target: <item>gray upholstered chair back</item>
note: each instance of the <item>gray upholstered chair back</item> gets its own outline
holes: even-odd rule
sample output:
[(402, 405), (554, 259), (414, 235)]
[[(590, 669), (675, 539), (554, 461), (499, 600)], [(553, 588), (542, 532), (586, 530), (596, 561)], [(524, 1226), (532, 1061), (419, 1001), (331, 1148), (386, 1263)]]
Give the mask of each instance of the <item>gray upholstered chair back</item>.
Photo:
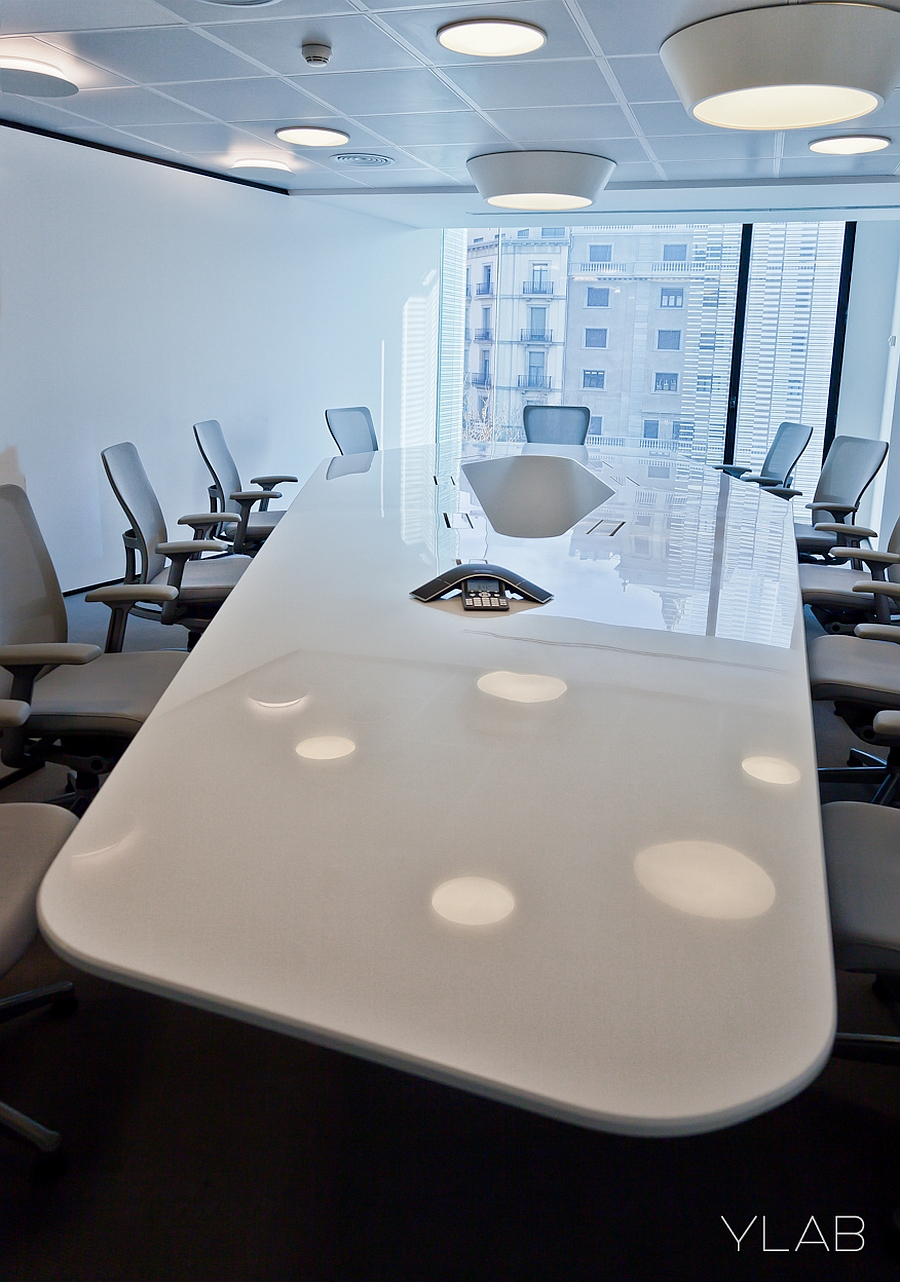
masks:
[[(825, 459), (813, 500), (817, 504), (833, 501), (838, 505), (855, 507), (882, 465), (888, 450), (888, 443), (878, 440), (838, 435), (834, 440)], [(815, 519), (823, 520), (818, 513)]]
[(157, 544), (167, 541), (167, 532), (162, 510), (142, 464), (139, 453), (133, 443), (127, 442), (108, 447), (100, 453), (112, 488), (128, 519), (138, 543), (142, 562), (138, 582), (148, 583), (165, 568), (165, 558), (155, 551)]
[(588, 407), (527, 405), (522, 412), (526, 442), (561, 445), (583, 445), (587, 436), (590, 420), (590, 411)]
[(229, 511), (228, 501), (232, 494), (242, 492), (243, 487), (238, 470), (224, 437), (220, 423), (216, 420), (208, 420), (194, 424), (193, 429), (198, 446), (211, 475), (217, 491), (217, 497), (222, 511)]
[[(58, 580), (25, 491), (16, 485), (0, 485), (0, 645), (67, 641), (67, 615)], [(9, 674), (0, 669), (0, 699), (7, 696), (12, 680)]]
[(344, 455), (378, 451), (378, 444), (370, 411), (366, 406), (350, 407), (325, 410), (326, 423), (340, 451)]
[(780, 424), (758, 475), (773, 480), (783, 486), (789, 484), (797, 463), (807, 446), (812, 434), (812, 427), (797, 423), (786, 421)]

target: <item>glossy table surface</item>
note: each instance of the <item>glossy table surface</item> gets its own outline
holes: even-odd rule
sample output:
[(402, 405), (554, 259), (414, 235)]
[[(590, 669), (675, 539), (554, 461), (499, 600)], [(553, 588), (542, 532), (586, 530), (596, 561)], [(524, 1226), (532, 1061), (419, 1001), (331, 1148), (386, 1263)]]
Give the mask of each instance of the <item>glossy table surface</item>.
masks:
[[(559, 537), (505, 538), (488, 523), (461, 463), (522, 453), (522, 446), (478, 446), (438, 463), (432, 450), (392, 451), (323, 462), (224, 606), (50, 869), (38, 902), (42, 928), (54, 948), (78, 967), (581, 1124), (632, 1134), (680, 1135), (738, 1122), (793, 1095), (817, 1074), (831, 1050), (835, 1002), (812, 734), (790, 505), (696, 463), (654, 454), (571, 453), (615, 493)], [(458, 600), (422, 605), (407, 594), (458, 560), (500, 563), (554, 593), (552, 602), (488, 617), (463, 612)], [(556, 696), (540, 702), (512, 702), (525, 676), (524, 688)]]

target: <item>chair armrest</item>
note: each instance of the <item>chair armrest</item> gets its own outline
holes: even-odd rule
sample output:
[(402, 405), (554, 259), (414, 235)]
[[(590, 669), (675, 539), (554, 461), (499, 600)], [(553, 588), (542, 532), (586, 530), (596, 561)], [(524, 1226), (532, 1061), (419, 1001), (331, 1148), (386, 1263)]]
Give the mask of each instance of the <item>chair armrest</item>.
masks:
[(812, 502), (805, 505), (809, 510), (814, 512), (818, 510), (831, 512), (840, 515), (846, 515), (856, 511), (859, 505), (845, 505), (833, 502)]
[(182, 557), (190, 557), (202, 552), (224, 552), (228, 550), (227, 545), (219, 540), (211, 539), (165, 542), (156, 545), (156, 552), (173, 560)]
[(889, 582), (883, 582), (872, 580), (863, 580), (853, 585), (852, 591), (868, 594), (879, 594), (900, 601), (900, 584)]
[(0, 646), (0, 666), (11, 670), (18, 667), (38, 667), (64, 665), (81, 665), (91, 662), (100, 656), (102, 652), (98, 646), (75, 643), (25, 643)]
[(778, 486), (766, 486), (765, 492), (776, 496), (786, 501), (798, 496), (802, 496), (802, 491), (788, 487)]
[(20, 700), (2, 699), (0, 703), (0, 729), (21, 727), (26, 723), (30, 715), (31, 707), (29, 703)]
[(120, 584), (94, 589), (86, 594), (85, 602), (98, 602), (111, 606), (132, 605), (142, 602), (150, 604), (159, 604), (176, 599), (178, 595), (177, 589), (167, 585)]
[(878, 537), (878, 531), (864, 527), (841, 523), (816, 523), (814, 528), (818, 531), (855, 538), (860, 540)]
[(260, 485), (266, 490), (270, 490), (276, 485), (284, 483), (294, 483), (298, 482), (298, 477), (286, 475), (274, 475), (272, 476), (259, 476), (251, 478), (251, 484)]
[(883, 738), (896, 738), (900, 741), (900, 712), (894, 710), (878, 712), (873, 721), (873, 728), (878, 735)]
[(751, 465), (730, 465), (722, 464), (720, 465), (714, 465), (715, 469), (736, 478), (742, 477), (740, 476), (751, 471)]
[(218, 512), (206, 512), (199, 514), (187, 514), (178, 519), (178, 525), (188, 525), (197, 530), (208, 530), (220, 524), (239, 524), (240, 516), (234, 513)]
[(886, 565), (900, 563), (900, 554), (878, 551), (869, 549), (846, 547), (836, 547), (829, 554), (833, 560), (860, 560), (868, 564)]
[(239, 504), (243, 508), (247, 504), (251, 505), (257, 501), (283, 497), (281, 493), (273, 490), (262, 490), (260, 491), (249, 491), (237, 492), (230, 495), (230, 498)]
[(261, 512), (266, 510), (270, 499), (281, 497), (281, 492), (274, 490), (263, 490), (257, 491), (243, 491), (234, 493), (229, 497), (240, 506), (241, 518), (233, 537), (233, 550), (235, 554), (242, 554), (244, 550), (251, 509), (255, 503), (261, 502)]
[(742, 481), (755, 483), (763, 487), (770, 488), (777, 487), (778, 483), (776, 478), (764, 477), (762, 475), (749, 472), (741, 477)]
[(883, 624), (858, 624), (854, 630), (856, 636), (865, 639), (896, 643), (900, 644), (900, 627)]

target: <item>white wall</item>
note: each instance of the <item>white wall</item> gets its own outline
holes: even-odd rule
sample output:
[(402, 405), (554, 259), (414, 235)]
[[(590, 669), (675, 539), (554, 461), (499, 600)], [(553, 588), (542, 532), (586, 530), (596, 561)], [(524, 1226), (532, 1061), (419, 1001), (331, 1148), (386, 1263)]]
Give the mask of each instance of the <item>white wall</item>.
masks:
[(404, 307), (427, 292), (424, 282), (440, 268), (440, 231), (417, 230), (302, 198), (280, 196), (0, 127), (0, 480), (25, 484), (65, 590), (122, 575), (124, 519), (104, 475), (98, 451), (122, 439), (136, 442), (175, 538), (179, 514), (206, 509), (208, 478), (190, 429), (197, 419), (220, 418), (246, 485), (251, 475), (284, 470), (304, 478), (333, 448), (322, 414), (328, 405), (370, 404), (385, 445), (399, 444)]

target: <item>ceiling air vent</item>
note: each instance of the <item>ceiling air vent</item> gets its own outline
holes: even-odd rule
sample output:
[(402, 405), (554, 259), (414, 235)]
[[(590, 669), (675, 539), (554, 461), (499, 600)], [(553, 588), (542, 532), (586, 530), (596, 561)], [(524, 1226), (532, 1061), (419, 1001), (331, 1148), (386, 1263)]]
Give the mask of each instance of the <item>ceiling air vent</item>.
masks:
[(363, 168), (372, 168), (389, 166), (395, 163), (392, 157), (368, 153), (356, 153), (346, 152), (337, 154), (331, 157), (333, 162), (344, 166)]

